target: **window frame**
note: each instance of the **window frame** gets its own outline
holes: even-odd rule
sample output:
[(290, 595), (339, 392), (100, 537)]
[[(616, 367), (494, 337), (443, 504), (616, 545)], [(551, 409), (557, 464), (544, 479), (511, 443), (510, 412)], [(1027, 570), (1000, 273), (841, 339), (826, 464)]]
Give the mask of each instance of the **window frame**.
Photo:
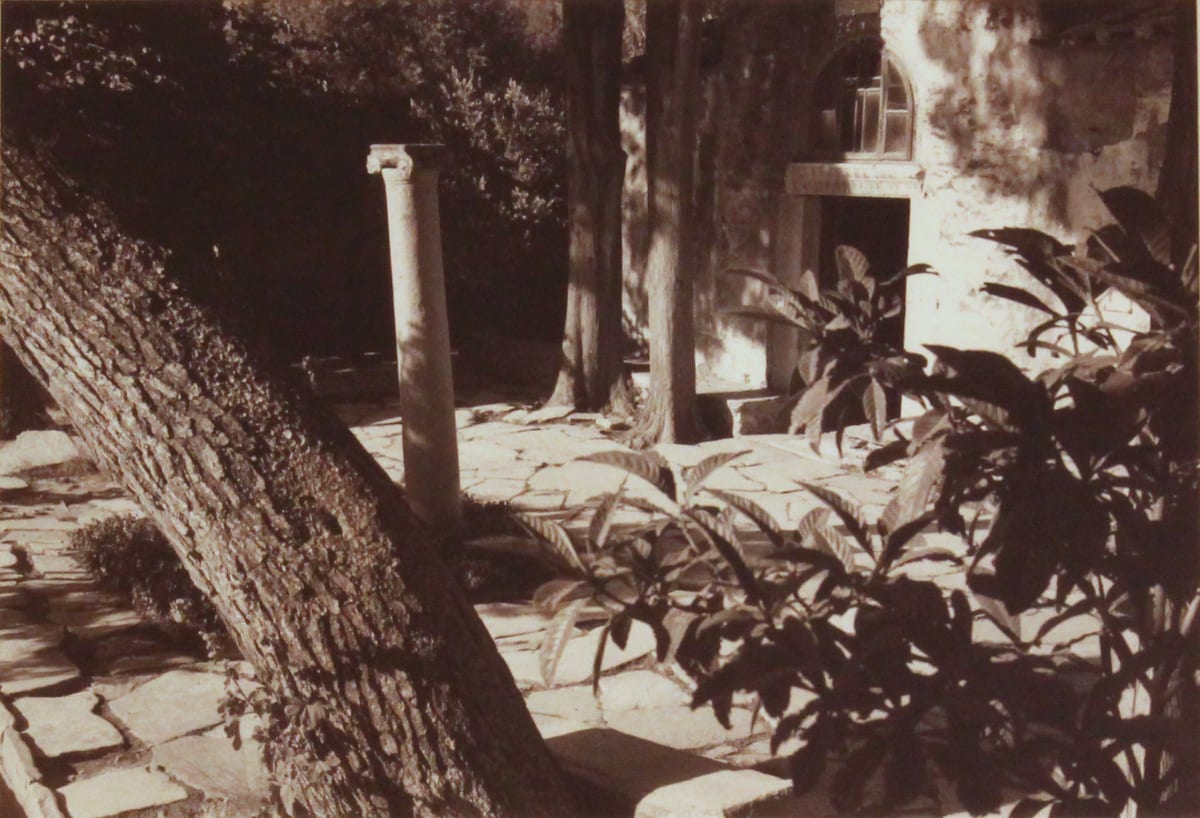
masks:
[[(810, 96), (809, 132), (808, 137), (812, 159), (828, 161), (872, 162), (911, 161), (913, 153), (915, 114), (915, 104), (911, 84), (901, 64), (877, 37), (858, 39), (840, 46), (829, 55), (816, 75)], [(844, 89), (854, 85), (855, 91), (878, 90), (879, 94), (876, 151), (847, 150), (839, 145), (833, 147), (823, 144), (822, 121), (827, 114), (833, 113), (838, 124), (837, 142), (842, 143), (841, 121), (853, 122), (852, 143), (861, 144), (862, 138), (856, 118), (859, 109), (847, 112), (843, 107), (825, 108), (820, 101), (832, 97), (836, 105), (844, 107)], [(889, 87), (902, 87), (905, 98), (904, 107), (891, 110), (904, 112), (903, 150), (887, 151)], [(861, 73), (850, 77), (844, 67), (846, 58), (857, 52), (861, 53), (878, 52), (879, 60), (879, 85), (863, 85)], [(889, 81), (889, 71), (898, 81)]]

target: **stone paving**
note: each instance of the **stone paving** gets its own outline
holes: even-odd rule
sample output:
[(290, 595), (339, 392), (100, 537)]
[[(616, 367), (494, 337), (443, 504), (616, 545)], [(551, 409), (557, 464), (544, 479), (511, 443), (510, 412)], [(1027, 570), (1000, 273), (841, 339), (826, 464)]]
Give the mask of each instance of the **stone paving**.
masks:
[[(190, 654), (94, 585), (67, 547), (72, 530), (99, 516), (136, 511), (133, 504), (82, 461), (66, 434), (41, 433), (0, 447), (0, 753), (0, 772), (30, 817), (95, 818), (161, 805), (173, 816), (194, 814), (180, 807), (220, 801), (223, 815), (252, 815), (267, 787), (259, 750), (251, 736), (236, 749), (223, 730), (217, 704), (225, 694), (226, 664)], [(734, 707), (732, 731), (725, 731), (708, 710), (691, 711), (685, 683), (654, 664), (652, 634), (634, 627), (623, 651), (609, 645), (597, 698), (590, 685), (597, 632), (580, 629), (569, 642), (551, 685), (542, 678), (536, 653), (546, 621), (527, 605), (492, 603), (478, 608), (544, 733), (573, 770), (602, 777), (614, 773), (589, 767), (618, 764), (645, 778), (647, 760), (663, 753), (661, 764), (693, 771), (713, 787), (712, 809), (726, 810), (718, 793), (741, 793), (741, 805), (786, 791), (786, 781), (758, 773), (729, 780), (728, 771), (768, 759), (768, 727), (743, 707)], [(515, 508), (561, 516), (569, 526), (587, 525), (577, 509), (620, 484), (623, 474), (612, 467), (575, 461), (583, 455), (618, 449), (595, 416), (529, 412), (511, 404), (496, 404), (458, 411), (463, 491), (477, 500), (507, 502)], [(840, 464), (832, 452), (815, 453), (802, 441), (781, 434), (660, 448), (667, 460), (683, 468), (718, 450), (748, 452), (713, 477), (710, 485), (752, 497), (788, 526), (816, 503), (799, 481), (821, 482), (859, 498), (873, 518), (887, 500), (891, 480)], [(387, 406), (350, 405), (340, 409), (360, 440), (396, 480), (403, 480), (399, 421)], [(637, 815), (686, 814), (662, 806), (690, 798), (672, 790), (668, 798), (632, 778), (627, 795), (643, 800)], [(642, 740), (645, 759), (580, 749), (583, 735), (593, 742)], [(851, 459), (865, 452), (865, 444), (852, 442)], [(234, 667), (248, 678), (245, 662)]]

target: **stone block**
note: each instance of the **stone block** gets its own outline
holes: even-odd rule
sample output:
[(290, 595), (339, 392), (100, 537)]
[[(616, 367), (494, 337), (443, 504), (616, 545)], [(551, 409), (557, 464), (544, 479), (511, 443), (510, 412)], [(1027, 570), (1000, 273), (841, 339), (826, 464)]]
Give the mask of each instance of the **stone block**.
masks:
[[(86, 638), (94, 638), (143, 624), (144, 620), (116, 596), (96, 590), (86, 590), (50, 596), (48, 620), (64, 626), (77, 635)], [(42, 569), (42, 562), (35, 559), (35, 564)]]
[(12, 625), (0, 630), (0, 692), (10, 696), (30, 693), (64, 684), (79, 678), (81, 672), (60, 649), (64, 630), (61, 626), (40, 624)]
[(30, 782), (25, 788), (19, 799), (27, 818), (66, 818), (56, 793), (41, 782)]
[[(570, 640), (563, 650), (552, 681), (555, 686), (577, 685), (591, 680), (601, 629), (594, 629)], [(606, 646), (601, 668), (602, 673), (635, 661), (655, 651), (655, 638), (650, 628), (642, 623), (634, 622), (624, 649), (620, 649), (610, 641)], [(542, 677), (537, 650), (504, 652), (502, 656), (520, 687), (525, 688), (544, 685), (547, 681)]]
[(768, 805), (777, 806), (789, 799), (792, 785), (785, 780), (751, 770), (734, 770), (716, 761), (670, 748), (611, 729), (589, 727), (560, 718), (537, 722), (550, 750), (565, 768), (634, 806), (635, 818), (747, 818), (761, 813)]
[(603, 678), (600, 685), (600, 702), (605, 713), (687, 705), (691, 697), (679, 685), (662, 675), (651, 670), (633, 670)]
[(111, 711), (136, 736), (148, 744), (155, 745), (221, 722), (218, 706), (225, 693), (225, 683), (223, 674), (177, 670), (173, 670), (140, 686), (128, 694), (112, 700), (109, 705)]
[(104, 818), (135, 810), (164, 806), (188, 798), (188, 792), (162, 773), (144, 768), (125, 768), (110, 770), (86, 779), (75, 781), (60, 788), (59, 791), (72, 818)]
[(491, 635), (493, 639), (542, 632), (551, 620), (538, 613), (529, 605), (506, 603), (488, 603), (475, 606), (476, 612)]
[(8, 727), (0, 735), (0, 768), (3, 772), (4, 779), (16, 787), (19, 782), (41, 781), (42, 775), (35, 762), (31, 751), (20, 732), (14, 727)]
[(123, 746), (124, 742), (122, 735), (112, 724), (93, 712), (100, 701), (96, 694), (89, 689), (68, 696), (52, 697), (23, 697), (15, 700), (14, 706), (28, 724), (24, 734), (46, 758), (74, 758), (85, 757)]
[[(609, 727), (655, 743), (681, 749), (698, 749), (731, 740), (744, 738), (749, 735), (752, 720), (749, 711), (738, 707), (733, 708), (730, 715), (732, 730), (726, 730), (717, 719), (710, 707), (704, 707), (694, 710), (688, 705), (615, 711), (605, 708), (605, 719)], [(766, 726), (760, 722), (760, 728)]]
[(218, 735), (184, 736), (155, 747), (152, 762), (176, 779), (214, 799), (222, 799), (243, 804), (257, 802), (267, 794), (265, 789), (254, 789), (260, 781), (251, 782), (248, 772), (247, 749), (243, 747), (235, 750), (231, 740), (222, 732)]
[(528, 694), (525, 699), (527, 707), (531, 713), (554, 716), (575, 721), (597, 724), (603, 722), (599, 703), (593, 693), (590, 685), (582, 685), (550, 690), (538, 691)]
[(63, 463), (80, 458), (80, 452), (72, 439), (62, 431), (54, 430), (35, 430), (23, 432), (14, 440), (0, 445), (0, 475), (12, 475), (29, 469)]

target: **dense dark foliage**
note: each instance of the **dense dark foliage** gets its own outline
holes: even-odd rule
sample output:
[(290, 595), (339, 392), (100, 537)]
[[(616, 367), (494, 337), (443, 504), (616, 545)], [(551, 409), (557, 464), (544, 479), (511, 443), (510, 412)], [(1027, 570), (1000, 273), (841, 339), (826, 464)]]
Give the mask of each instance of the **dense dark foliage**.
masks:
[[(453, 326), (557, 334), (565, 285), (565, 229), (562, 199), (562, 137), (555, 76), (547, 67), (554, 41), (529, 30), (513, 3), (362, 3), (241, 4), (152, 2), (4, 4), (3, 117), (49, 146), (68, 169), (112, 205), (131, 228), (179, 252), (210, 257), (210, 271), (192, 284), (205, 300), (237, 313), (284, 358), (390, 348), (389, 277), (382, 188), (363, 166), (370, 142), (442, 141), (451, 147), (454, 165), (442, 188), (443, 229)], [(528, 308), (530, 291), (538, 292), (538, 309)]]
[[(933, 372), (914, 371), (896, 384), (931, 407), (904, 436), (870, 454), (867, 469), (907, 456), (909, 464), (881, 518), (870, 522), (855, 501), (817, 485), (806, 487), (823, 502), (788, 532), (744, 496), (703, 488), (706, 476), (736, 455), (719, 454), (677, 475), (656, 454), (593, 456), (655, 486), (662, 496), (652, 506), (619, 493), (601, 498), (585, 542), (577, 546), (547, 519), (529, 525), (566, 575), (540, 589), (537, 599), (558, 617), (543, 651), (549, 673), (561, 647), (556, 638), (590, 601), (608, 610), (604, 631), (620, 645), (635, 618), (658, 633), (659, 659), (675, 661), (698, 682), (693, 705), (710, 705), (724, 723), (735, 696), (753, 695), (775, 726), (774, 747), (788, 746), (795, 786), (809, 789), (829, 770), (835, 807), (843, 812), (866, 806), (890, 811), (924, 797), (946, 806), (947, 787), (971, 813), (994, 811), (1005, 797), (1021, 799), (1013, 815), (1117, 815), (1131, 801), (1142, 814), (1195, 815), (1197, 795), (1197, 609), (1197, 278), (1194, 252), (1183, 270), (1170, 266), (1170, 228), (1145, 193), (1120, 187), (1100, 194), (1118, 223), (1096, 232), (1085, 248), (1070, 248), (1037, 231), (1008, 228), (978, 234), (1008, 246), (1041, 287), (988, 286), (988, 292), (1047, 314), (1027, 343), (1056, 357), (1034, 378), (997, 353), (935, 347)], [(1119, 327), (1104, 318), (1105, 290), (1119, 291), (1149, 315), (1149, 327)], [(651, 523), (616, 531), (613, 510), (629, 504), (652, 511)], [(753, 521), (767, 544), (751, 545), (731, 525), (738, 513)], [(935, 527), (950, 535), (930, 544), (922, 532)]]
[(208, 599), (195, 587), (178, 557), (157, 527), (143, 516), (117, 515), (85, 525), (72, 534), (71, 548), (100, 586), (124, 596), (138, 612), (154, 621), (178, 623), (199, 635), (206, 635), (210, 644), (226, 633), (224, 624)]

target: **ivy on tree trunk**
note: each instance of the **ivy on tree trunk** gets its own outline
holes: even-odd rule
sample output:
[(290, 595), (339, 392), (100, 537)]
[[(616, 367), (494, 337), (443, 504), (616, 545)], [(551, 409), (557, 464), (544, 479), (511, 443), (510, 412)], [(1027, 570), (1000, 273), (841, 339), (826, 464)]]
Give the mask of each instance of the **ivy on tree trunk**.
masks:
[(208, 594), (275, 703), (267, 745), (282, 804), (291, 814), (319, 816), (559, 816), (573, 813), (564, 785), (491, 639), (385, 473), (331, 414), (258, 366), (246, 348), (184, 293), (171, 271), (184, 262), (124, 234), (111, 212), (62, 176), (47, 156), (5, 133), (3, 143), (3, 233), (0, 249), (0, 333), (63, 408), (100, 466), (122, 482), (166, 535), (197, 585)]

